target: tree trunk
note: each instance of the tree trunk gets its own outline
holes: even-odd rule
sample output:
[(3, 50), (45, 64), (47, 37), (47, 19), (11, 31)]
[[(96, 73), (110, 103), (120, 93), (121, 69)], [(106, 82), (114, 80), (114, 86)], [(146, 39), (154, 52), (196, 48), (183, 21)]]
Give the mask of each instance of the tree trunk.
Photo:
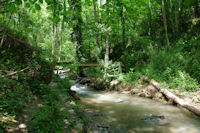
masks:
[(38, 24), (37, 35), (36, 39), (37, 43), (37, 46), (40, 47), (40, 14), (41, 16), (40, 12), (40, 10), (38, 14), (38, 19), (39, 23)]
[(165, 5), (164, 0), (162, 0), (162, 10), (163, 22), (165, 30), (166, 41), (167, 43), (168, 49), (170, 45), (170, 44), (168, 36), (168, 33), (167, 22), (165, 9)]
[(12, 13), (10, 13), (9, 19), (7, 24), (6, 27), (9, 27), (10, 22), (12, 18)]
[(106, 48), (105, 59), (105, 63), (108, 63), (109, 59), (109, 31), (107, 31), (106, 34)]
[(53, 23), (52, 30), (52, 54), (51, 61), (54, 62), (55, 48), (55, 23)]
[[(99, 9), (98, 7), (99, 11), (99, 24), (103, 23), (102, 22), (102, 8), (101, 10), (102, 6), (102, 0), (99, 0)], [(102, 53), (103, 49), (103, 45), (100, 45), (99, 48), (100, 48), (101, 54), (100, 53), (102, 60), (104, 57), (104, 55)], [(101, 32), (99, 35), (100, 40), (99, 38), (99, 43), (102, 44), (103, 40), (103, 36)]]
[[(76, 60), (79, 62), (81, 62), (81, 57), (83, 56), (82, 39), (82, 18), (81, 13), (82, 11), (81, 0), (69, 0), (69, 2), (71, 9), (72, 12), (71, 19), (74, 24), (73, 25), (73, 31), (71, 35), (73, 44), (75, 46), (76, 50)], [(81, 67), (78, 67), (78, 74), (79, 76), (83, 76), (83, 71)]]
[(64, 1), (63, 3), (64, 7), (63, 14), (63, 18), (61, 26), (61, 30), (60, 41), (59, 46), (58, 57), (58, 61), (59, 63), (61, 58), (61, 54), (63, 39), (64, 25), (65, 14), (66, 8), (65, 0)]
[(122, 47), (124, 51), (126, 47), (126, 35), (125, 31), (126, 33), (125, 27), (125, 23), (124, 14), (123, 9), (124, 11), (124, 7), (122, 2), (120, 2), (120, 15), (121, 19), (122, 31), (122, 43), (123, 47)]
[(200, 16), (200, 9), (198, 1), (196, 1), (194, 6), (193, 17), (194, 18), (199, 18)]
[[(95, 28), (96, 36), (96, 40), (98, 52), (99, 52), (100, 52), (99, 47), (99, 34), (97, 25), (98, 23), (97, 17), (96, 4), (95, 0), (93, 0), (94, 16), (95, 22)], [(98, 54), (99, 54), (100, 53), (98, 53)]]
[(19, 11), (18, 16), (18, 32), (20, 32), (21, 20), (21, 15)]
[[(107, 19), (106, 17), (107, 25), (106, 38), (106, 46), (105, 59), (105, 67), (104, 65), (105, 71), (104, 69), (105, 73), (104, 77), (106, 80), (107, 76), (107, 70), (109, 62), (109, 27), (108, 23), (109, 19), (109, 13), (108, 6), (106, 6), (107, 14)], [(108, 1), (109, 0), (106, 0), (106, 4)]]
[(162, 87), (161, 86), (159, 83), (154, 80), (152, 80), (147, 77), (142, 77), (144, 80), (149, 82), (156, 90), (157, 91), (161, 92), (168, 100), (173, 102), (190, 111), (195, 114), (195, 115), (200, 116), (200, 110), (197, 108), (191, 105), (185, 101), (175, 95), (166, 89)]
[[(56, 38), (56, 31), (55, 31), (57, 26), (55, 22), (53, 22), (52, 29), (52, 54), (51, 61), (54, 62), (55, 61), (55, 57), (53, 56), (55, 56), (55, 52)], [(54, 8), (53, 13), (53, 17), (56, 17), (56, 7), (57, 9), (56, 5), (56, 1), (54, 0), (53, 2)]]
[(24, 22), (25, 32), (27, 35), (27, 19), (26, 6), (26, 2), (24, 0)]
[(59, 38), (58, 34), (59, 30), (58, 29), (58, 24), (59, 26), (58, 22), (56, 22), (55, 27), (55, 41), (56, 45), (55, 45), (57, 48), (58, 50), (59, 46)]
[[(106, 38), (106, 46), (105, 59), (105, 64), (108, 64), (109, 60), (109, 27), (108, 23), (109, 19), (109, 11), (108, 6), (106, 6), (107, 14), (107, 19), (106, 17), (107, 25)], [(109, 0), (106, 0), (106, 4), (108, 1)]]
[(174, 18), (173, 15), (173, 7), (172, 0), (170, 0), (170, 15), (171, 27), (174, 38), (176, 36), (175, 31), (175, 26), (174, 28), (175, 25), (173, 19)]
[(175, 12), (175, 17), (176, 31), (176, 36), (179, 32), (179, 24), (178, 17), (179, 13), (178, 6), (179, 8), (178, 4), (179, 5), (177, 0), (175, 2), (175, 9), (174, 14)]
[(151, 4), (151, 0), (149, 0), (148, 4), (149, 10), (149, 34), (152, 38), (152, 13)]

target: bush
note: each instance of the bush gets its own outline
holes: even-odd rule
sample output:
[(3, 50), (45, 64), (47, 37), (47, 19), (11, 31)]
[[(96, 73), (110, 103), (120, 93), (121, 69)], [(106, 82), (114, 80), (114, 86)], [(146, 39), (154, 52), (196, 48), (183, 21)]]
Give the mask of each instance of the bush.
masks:
[(139, 79), (140, 75), (140, 73), (131, 71), (125, 74), (122, 75), (124, 76), (120, 79), (119, 80), (119, 81), (124, 82), (135, 82)]
[(36, 108), (33, 113), (31, 120), (29, 121), (28, 128), (29, 132), (36, 133), (52, 133), (56, 131), (58, 133), (62, 133), (63, 129), (64, 129), (64, 125), (65, 125), (63, 121), (64, 113), (63, 113), (58, 109), (62, 109), (61, 108), (58, 103), (54, 102), (53, 105), (54, 106), (44, 105), (41, 107)]
[(180, 89), (182, 90), (191, 91), (196, 89), (200, 86), (199, 85), (196, 79), (192, 78), (188, 73), (184, 72), (178, 71), (178, 75), (177, 75), (171, 79), (170, 78), (171, 82), (170, 86), (173, 88), (175, 87)]
[[(174, 48), (168, 51), (166, 50), (158, 51), (159, 50), (154, 50), (151, 52), (149, 62), (145, 62), (143, 63), (143, 67), (138, 67), (136, 66), (137, 71), (139, 71), (143, 74), (151, 78), (168, 85), (169, 87), (174, 88), (179, 88), (179, 89), (188, 91), (197, 89), (199, 86), (197, 80), (199, 75), (198, 71), (200, 68), (199, 66), (197, 66), (199, 62), (196, 60), (192, 60), (192, 62), (191, 63), (191, 58), (189, 58), (180, 51), (174, 50)], [(193, 71), (196, 70), (195, 72)]]

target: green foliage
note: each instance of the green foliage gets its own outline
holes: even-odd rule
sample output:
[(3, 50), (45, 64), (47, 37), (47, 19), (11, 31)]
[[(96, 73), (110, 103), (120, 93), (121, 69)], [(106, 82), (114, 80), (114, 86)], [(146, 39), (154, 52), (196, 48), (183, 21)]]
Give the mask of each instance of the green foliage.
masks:
[(119, 79), (119, 81), (124, 82), (137, 82), (138, 81), (140, 77), (140, 73), (131, 71), (130, 72), (123, 74), (123, 78)]
[(69, 90), (70, 88), (73, 84), (68, 78), (63, 78), (65, 79), (57, 79), (58, 84), (57, 88), (60, 89), (58, 88), (62, 89)]
[(0, 89), (2, 93), (0, 95), (0, 104), (1, 102), (0, 112), (8, 112), (10, 114), (15, 114), (17, 112), (21, 112), (24, 107), (25, 107), (26, 103), (24, 97), (27, 97), (27, 101), (29, 97), (28, 96), (29, 93), (27, 91), (28, 87), (26, 83), (22, 84), (20, 84), (20, 83), (10, 79), (6, 80), (2, 79), (0, 81), (1, 87), (0, 85)]
[(102, 70), (102, 68), (100, 67), (94, 67), (90, 68), (84, 68), (84, 75), (88, 76), (89, 77), (102, 78), (103, 78), (104, 73), (103, 75)]
[(61, 108), (58, 103), (55, 102), (50, 105), (42, 105), (42, 107), (39, 107), (34, 110), (30, 123), (28, 126), (28, 128), (29, 132), (38, 133), (38, 132), (45, 133), (53, 132), (55, 131), (60, 133), (62, 132), (64, 128), (64, 124), (63, 119), (65, 117), (63, 112), (61, 112)]
[(196, 79), (192, 78), (188, 73), (184, 72), (178, 71), (178, 73), (175, 78), (174, 76), (171, 80), (171, 84), (170, 84), (171, 86), (170, 87), (174, 88), (174, 87), (184, 91), (186, 90), (187, 91), (192, 91), (198, 88), (199, 86), (199, 85)]
[(101, 66), (103, 66), (101, 70), (104, 75), (103, 78), (106, 79), (110, 80), (115, 79), (122, 73), (121, 66), (120, 62), (114, 62), (111, 60), (107, 62), (103, 60), (100, 60), (99, 62)]
[(182, 90), (191, 91), (196, 89), (200, 86), (199, 85), (197, 81), (197, 77), (192, 76), (192, 73), (190, 73), (188, 68), (190, 61), (191, 56), (190, 59), (181, 52), (173, 51), (173, 49), (169, 51), (164, 50), (162, 51), (155, 50), (151, 52), (150, 59), (148, 63), (146, 62), (144, 62), (143, 66), (139, 68), (135, 69), (141, 71), (142, 73), (143, 74), (151, 78), (161, 82), (171, 88), (177, 88)]
[(138, 68), (140, 64), (144, 61), (148, 61), (149, 57), (149, 53), (150, 53), (153, 47), (151, 44), (152, 44), (152, 41), (147, 37), (140, 37), (136, 35), (135, 36), (132, 40), (128, 46), (126, 50), (124, 50), (124, 52), (120, 58), (120, 60), (122, 63), (124, 67), (123, 66), (123, 71), (125, 72), (129, 72), (131, 68), (134, 68), (137, 64)]

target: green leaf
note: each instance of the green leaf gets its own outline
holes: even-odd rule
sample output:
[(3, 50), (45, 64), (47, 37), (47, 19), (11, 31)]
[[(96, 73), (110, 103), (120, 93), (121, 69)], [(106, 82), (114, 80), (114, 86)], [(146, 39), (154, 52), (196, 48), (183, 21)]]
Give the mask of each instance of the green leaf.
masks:
[(50, 0), (45, 0), (46, 3), (49, 4), (54, 1)]
[(32, 13), (36, 13), (36, 11), (33, 7), (32, 12)]
[(185, 0), (184, 3), (185, 6), (188, 6), (192, 4), (196, 1), (198, 0)]
[(60, 20), (61, 19), (57, 16), (53, 18), (52, 21), (55, 22), (59, 22)]
[(12, 12), (16, 12), (16, 8), (15, 5), (11, 4), (13, 5), (8, 5), (8, 10)]
[(22, 4), (22, 0), (15, 0), (16, 5), (21, 5)]
[(36, 0), (28, 0), (30, 1), (30, 3), (34, 4), (38, 1)]
[(41, 9), (40, 5), (36, 3), (35, 6), (36, 11), (37, 10), (41, 10)]
[(54, 10), (54, 6), (53, 5), (49, 5), (48, 7), (47, 5), (47, 10)]
[(43, 0), (39, 0), (40, 3), (43, 3)]
[(26, 3), (26, 8), (30, 8), (30, 3)]

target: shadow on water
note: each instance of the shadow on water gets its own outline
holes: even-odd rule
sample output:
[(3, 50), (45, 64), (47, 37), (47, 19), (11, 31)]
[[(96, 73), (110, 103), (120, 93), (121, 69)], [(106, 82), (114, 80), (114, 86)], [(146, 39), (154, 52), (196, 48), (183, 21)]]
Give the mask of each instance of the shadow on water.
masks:
[(102, 126), (102, 127), (109, 128), (112, 132), (117, 133), (159, 133), (200, 133), (200, 119), (188, 112), (174, 106), (168, 105), (163, 104), (152, 100), (138, 97), (129, 96), (121, 94), (113, 93), (109, 93), (97, 92), (91, 89), (88, 89), (88, 86), (77, 84), (73, 86), (72, 85), (71, 89), (77, 92), (81, 97), (81, 102), (85, 107), (85, 111), (87, 116), (95, 123)]

